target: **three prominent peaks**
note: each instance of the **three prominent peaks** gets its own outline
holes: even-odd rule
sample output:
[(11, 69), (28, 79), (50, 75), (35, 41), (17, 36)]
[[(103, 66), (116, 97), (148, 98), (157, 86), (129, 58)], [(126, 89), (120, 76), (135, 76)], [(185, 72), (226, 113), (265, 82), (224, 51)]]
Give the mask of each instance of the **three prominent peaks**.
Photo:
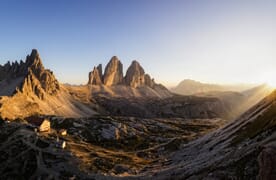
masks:
[(141, 65), (135, 59), (131, 64), (129, 68), (128, 68), (125, 76), (123, 76), (123, 65), (120, 61), (117, 56), (113, 56), (105, 68), (104, 74), (102, 74), (102, 66), (101, 64), (94, 68), (89, 74), (89, 79), (88, 84), (91, 85), (104, 85), (108, 86), (119, 85), (125, 85), (130, 86), (134, 88), (141, 86), (146, 86), (153, 87), (155, 84), (154, 80), (147, 74), (145, 74), (145, 72)]

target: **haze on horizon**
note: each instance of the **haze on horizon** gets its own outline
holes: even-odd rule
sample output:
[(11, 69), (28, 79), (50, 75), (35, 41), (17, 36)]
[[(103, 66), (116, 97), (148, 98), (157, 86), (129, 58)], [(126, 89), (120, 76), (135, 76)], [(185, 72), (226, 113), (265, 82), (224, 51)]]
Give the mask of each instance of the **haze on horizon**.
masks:
[(119, 0), (115, 3), (111, 0), (97, 1), (81, 0), (83, 1), (63, 0), (58, 1), (50, 0), (45, 2), (32, 0), (20, 1), (1, 1), (0, 12), (1, 27), (0, 64), (4, 64), (9, 60), (13, 61), (23, 59), (34, 48), (38, 49), (46, 67), (53, 70), (60, 82), (76, 84), (86, 83), (88, 79), (87, 74), (96, 64), (103, 63), (104, 67), (113, 55), (117, 55), (124, 65), (124, 72), (132, 60), (138, 60), (148, 73), (159, 82), (169, 86), (175, 85), (184, 79), (193, 79), (205, 82), (218, 83), (259, 83), (266, 82), (276, 86), (276, 2), (272, 0), (238, 1), (198, 0), (194, 1), (170, 0), (149, 1), (145, 0), (128, 1), (124, 0)]

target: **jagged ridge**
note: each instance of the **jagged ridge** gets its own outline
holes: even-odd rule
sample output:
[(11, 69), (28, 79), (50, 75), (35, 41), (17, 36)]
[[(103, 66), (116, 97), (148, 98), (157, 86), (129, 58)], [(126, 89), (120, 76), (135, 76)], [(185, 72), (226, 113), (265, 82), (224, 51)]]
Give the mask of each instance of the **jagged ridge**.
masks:
[(3, 89), (0, 91), (0, 95), (4, 96), (5, 95), (9, 96), (14, 94), (18, 91), (28, 95), (33, 93), (41, 99), (43, 99), (46, 93), (50, 95), (56, 95), (60, 87), (59, 83), (56, 79), (51, 70), (45, 69), (40, 58), (38, 51), (34, 48), (29, 56), (26, 57), (26, 61), (24, 63), (22, 60), (18, 63), (17, 61), (11, 64), (10, 65), (10, 61), (3, 66), (0, 65), (0, 87)]
[(30, 65), (28, 69), (28, 73), (26, 78), (24, 80), (22, 88), (22, 92), (27, 94), (31, 92), (35, 93), (40, 99), (44, 99), (45, 93), (50, 94), (48, 95), (53, 95), (57, 94), (60, 87), (59, 83), (53, 74), (53, 72), (47, 69), (45, 69), (40, 58), (39, 54), (37, 50), (33, 50), (30, 56), (27, 56), (27, 58), (26, 62), (30, 62)]

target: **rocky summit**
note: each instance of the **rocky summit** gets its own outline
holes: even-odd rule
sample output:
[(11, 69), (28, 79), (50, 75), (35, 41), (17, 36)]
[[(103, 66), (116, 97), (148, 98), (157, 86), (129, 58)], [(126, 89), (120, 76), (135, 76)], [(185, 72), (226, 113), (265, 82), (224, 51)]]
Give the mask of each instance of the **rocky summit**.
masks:
[(101, 85), (102, 83), (102, 68), (101, 63), (99, 66), (95, 67), (94, 66), (93, 72), (92, 70), (89, 74), (89, 79), (88, 84)]
[(108, 86), (122, 84), (123, 82), (123, 66), (119, 59), (115, 56), (113, 56), (107, 65), (105, 69), (105, 71), (103, 77), (103, 83)]
[(45, 69), (40, 58), (38, 51), (35, 49), (33, 49), (30, 55), (27, 56), (25, 62), (21, 61), (10, 64), (10, 61), (3, 66), (0, 65), (0, 85), (1, 89), (0, 91), (0, 95), (11, 95), (18, 91), (28, 95), (28, 94), (33, 93), (41, 99), (45, 98), (44, 97), (45, 92), (50, 95), (56, 95), (60, 87), (59, 83), (56, 79), (52, 71)]
[(145, 75), (144, 69), (141, 66), (137, 61), (133, 61), (129, 68), (128, 69), (125, 77), (125, 81), (126, 85), (128, 85), (135, 88), (136, 87), (143, 85), (147, 85), (148, 86), (153, 87), (154, 83), (154, 82), (150, 77), (149, 75)]
[(33, 50), (30, 56), (27, 56), (27, 58), (26, 62), (30, 62), (30, 67), (29, 65), (27, 76), (24, 80), (22, 90), (23, 93), (28, 93), (32, 92), (42, 99), (44, 98), (44, 94), (46, 93), (50, 95), (54, 95), (57, 94), (57, 93), (60, 88), (60, 86), (54, 75), (52, 71), (45, 69), (40, 58), (39, 54), (37, 50)]

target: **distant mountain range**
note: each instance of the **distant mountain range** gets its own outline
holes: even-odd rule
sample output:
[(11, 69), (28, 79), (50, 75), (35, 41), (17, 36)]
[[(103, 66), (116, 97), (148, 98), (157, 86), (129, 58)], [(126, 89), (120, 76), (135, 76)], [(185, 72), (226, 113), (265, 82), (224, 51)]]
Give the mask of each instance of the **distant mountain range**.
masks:
[(196, 81), (187, 79), (182, 81), (179, 85), (171, 90), (172, 92), (183, 95), (190, 95), (202, 97), (211, 97), (220, 99), (223, 103), (226, 108), (232, 113), (232, 117), (236, 117), (240, 115), (272, 92), (274, 89), (265, 84), (258, 85), (256, 86), (244, 84), (240, 85), (239, 84), (235, 85), (229, 85), (209, 84), (203, 83)]
[(170, 89), (172, 92), (183, 95), (191, 95), (213, 91), (231, 91), (240, 92), (254, 87), (258, 85), (254, 84), (238, 84), (228, 85), (214, 84), (204, 83), (197, 81), (189, 79), (186, 79), (182, 81), (175, 87)]

